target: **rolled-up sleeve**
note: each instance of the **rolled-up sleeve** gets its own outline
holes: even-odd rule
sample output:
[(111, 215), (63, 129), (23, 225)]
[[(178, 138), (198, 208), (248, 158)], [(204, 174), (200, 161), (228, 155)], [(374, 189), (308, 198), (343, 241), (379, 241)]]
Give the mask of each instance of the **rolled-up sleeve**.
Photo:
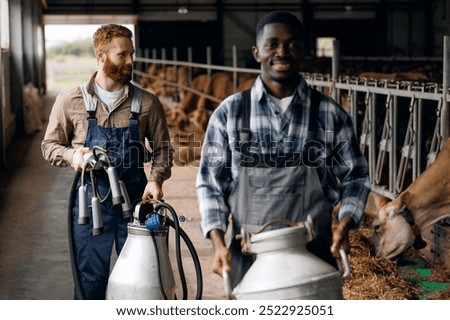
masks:
[(72, 159), (75, 149), (70, 144), (70, 137), (73, 131), (73, 123), (67, 115), (65, 107), (64, 99), (62, 95), (58, 95), (50, 113), (48, 125), (41, 146), (43, 158), (53, 166), (66, 167), (71, 165)]
[(226, 118), (222, 109), (218, 107), (210, 118), (203, 145), (201, 160), (196, 182), (196, 187), (200, 213), (202, 217), (200, 226), (205, 237), (208, 237), (209, 232), (214, 229), (219, 229), (226, 232), (230, 210), (227, 204), (231, 179), (231, 152), (229, 145), (228, 136), (226, 132)]
[(367, 198), (371, 188), (369, 177), (367, 162), (359, 147), (358, 141), (355, 135), (350, 117), (347, 117), (343, 122), (343, 126), (336, 136), (335, 146), (339, 146), (340, 149), (338, 153), (345, 163), (344, 165), (337, 165), (333, 166), (333, 171), (340, 181), (339, 190), (341, 202), (338, 214), (338, 220), (345, 216), (350, 216), (354, 221), (359, 226), (363, 217)]
[(146, 137), (150, 147), (152, 155), (151, 160), (151, 169), (148, 177), (149, 181), (158, 182), (161, 186), (164, 181), (171, 176), (171, 168), (173, 164), (173, 156), (174, 150), (171, 144), (165, 112), (160, 102), (156, 97), (152, 96), (152, 107), (150, 112), (146, 130)]

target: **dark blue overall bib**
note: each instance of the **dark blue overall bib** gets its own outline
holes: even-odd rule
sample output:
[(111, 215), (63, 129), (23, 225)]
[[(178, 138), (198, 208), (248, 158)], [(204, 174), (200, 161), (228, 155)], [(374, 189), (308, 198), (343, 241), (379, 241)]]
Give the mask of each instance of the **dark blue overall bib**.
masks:
[[(77, 195), (75, 201), (73, 219), (73, 232), (74, 248), (78, 279), (83, 299), (104, 299), (109, 275), (112, 249), (114, 244), (118, 255), (121, 251), (127, 236), (127, 226), (129, 219), (123, 217), (121, 204), (113, 206), (108, 177), (103, 169), (96, 173), (96, 183), (98, 187), (99, 198), (105, 198), (101, 205), (101, 214), (104, 230), (103, 234), (93, 236), (92, 231), (92, 211), (89, 207), (90, 224), (81, 225), (77, 224), (79, 208)], [(144, 157), (144, 148), (139, 139), (138, 117), (140, 112), (142, 93), (140, 89), (134, 86), (130, 88), (133, 99), (129, 127), (120, 128), (110, 127), (102, 127), (97, 124), (96, 115), (97, 99), (88, 94), (85, 86), (81, 86), (88, 115), (88, 125), (85, 146), (90, 148), (98, 146), (107, 150), (107, 154), (116, 170), (120, 180), (125, 183), (131, 203), (133, 203), (141, 197), (147, 181), (143, 167)], [(85, 182), (88, 192), (88, 204), (93, 195), (91, 179), (86, 178)]]

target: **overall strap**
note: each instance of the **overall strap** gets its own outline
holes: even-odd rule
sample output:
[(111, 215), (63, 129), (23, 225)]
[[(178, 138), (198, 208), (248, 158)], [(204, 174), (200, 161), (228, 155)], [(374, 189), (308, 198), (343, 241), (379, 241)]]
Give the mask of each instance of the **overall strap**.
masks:
[(310, 113), (308, 129), (308, 135), (306, 141), (310, 141), (315, 140), (315, 138), (317, 133), (319, 116), (320, 98), (320, 93), (316, 90), (312, 88), (311, 87), (310, 93), (311, 91), (310, 102)]
[(241, 167), (254, 167), (256, 159), (251, 154), (249, 150), (250, 146), (250, 137), (251, 133), (250, 128), (251, 99), (251, 89), (248, 89), (241, 92), (242, 98), (241, 107), (241, 111), (242, 121), (241, 128), (239, 132), (239, 146), (241, 154)]
[[(310, 141), (314, 147), (317, 141), (318, 141), (317, 136), (319, 124), (320, 100), (320, 92), (313, 88), (310, 88), (310, 113), (309, 120), (307, 137), (305, 142), (305, 146), (309, 144)], [(316, 167), (316, 166), (315, 161), (317, 159), (312, 159), (311, 163), (308, 156), (303, 156), (302, 162), (308, 166), (316, 168), (317, 175), (323, 190), (326, 184), (327, 175), (326, 170), (321, 166)], [(303, 150), (303, 153), (307, 152), (307, 150)]]
[(83, 95), (83, 97), (86, 109), (89, 115), (88, 119), (95, 119), (95, 113), (97, 105), (97, 98), (94, 96), (92, 96), (88, 93), (87, 88), (87, 84), (82, 84), (81, 86), (80, 84), (80, 89)]
[(132, 93), (131, 115), (129, 121), (130, 138), (133, 140), (138, 141), (140, 136), (139, 131), (139, 115), (141, 110), (142, 96), (142, 89), (141, 89), (135, 85), (130, 85), (131, 95)]
[[(131, 114), (131, 118), (137, 120), (139, 114), (141, 110), (142, 94), (142, 89), (132, 84), (131, 88), (133, 97), (132, 96)], [(80, 89), (83, 95), (85, 106), (90, 118), (95, 118), (95, 113), (98, 100), (96, 96), (92, 96), (88, 93), (86, 84), (80, 85)]]
[(242, 110), (242, 127), (240, 131), (240, 141), (243, 142), (249, 141), (250, 135), (250, 124), (251, 102), (251, 89), (248, 89), (241, 92), (242, 96), (242, 102), (241, 106)]
[(132, 91), (132, 99), (131, 112), (134, 114), (139, 114), (141, 110), (142, 96), (142, 88), (141, 90), (138, 86), (131, 84), (130, 88)]

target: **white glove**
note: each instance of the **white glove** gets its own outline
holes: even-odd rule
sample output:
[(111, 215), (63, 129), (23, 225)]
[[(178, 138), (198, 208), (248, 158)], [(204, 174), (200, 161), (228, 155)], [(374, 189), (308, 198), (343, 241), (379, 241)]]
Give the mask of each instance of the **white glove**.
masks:
[(88, 159), (92, 154), (92, 150), (87, 147), (77, 148), (73, 156), (72, 161), (72, 165), (75, 171), (81, 172), (84, 169), (85, 165), (85, 159)]

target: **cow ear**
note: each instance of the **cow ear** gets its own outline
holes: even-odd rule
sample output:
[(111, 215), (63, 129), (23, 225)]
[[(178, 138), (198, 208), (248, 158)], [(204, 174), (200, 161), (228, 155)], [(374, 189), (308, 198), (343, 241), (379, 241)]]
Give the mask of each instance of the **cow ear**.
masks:
[(398, 196), (398, 198), (403, 207), (404, 206), (408, 206), (412, 197), (411, 193), (407, 191), (406, 191), (402, 193)]
[(408, 205), (411, 195), (408, 191), (404, 191), (406, 192), (403, 192), (399, 195), (391, 202), (392, 208), (388, 213), (389, 216), (393, 216), (393, 215), (401, 213)]
[(374, 192), (372, 194), (374, 203), (377, 210), (379, 210), (390, 201), (390, 199), (384, 196), (378, 194)]

